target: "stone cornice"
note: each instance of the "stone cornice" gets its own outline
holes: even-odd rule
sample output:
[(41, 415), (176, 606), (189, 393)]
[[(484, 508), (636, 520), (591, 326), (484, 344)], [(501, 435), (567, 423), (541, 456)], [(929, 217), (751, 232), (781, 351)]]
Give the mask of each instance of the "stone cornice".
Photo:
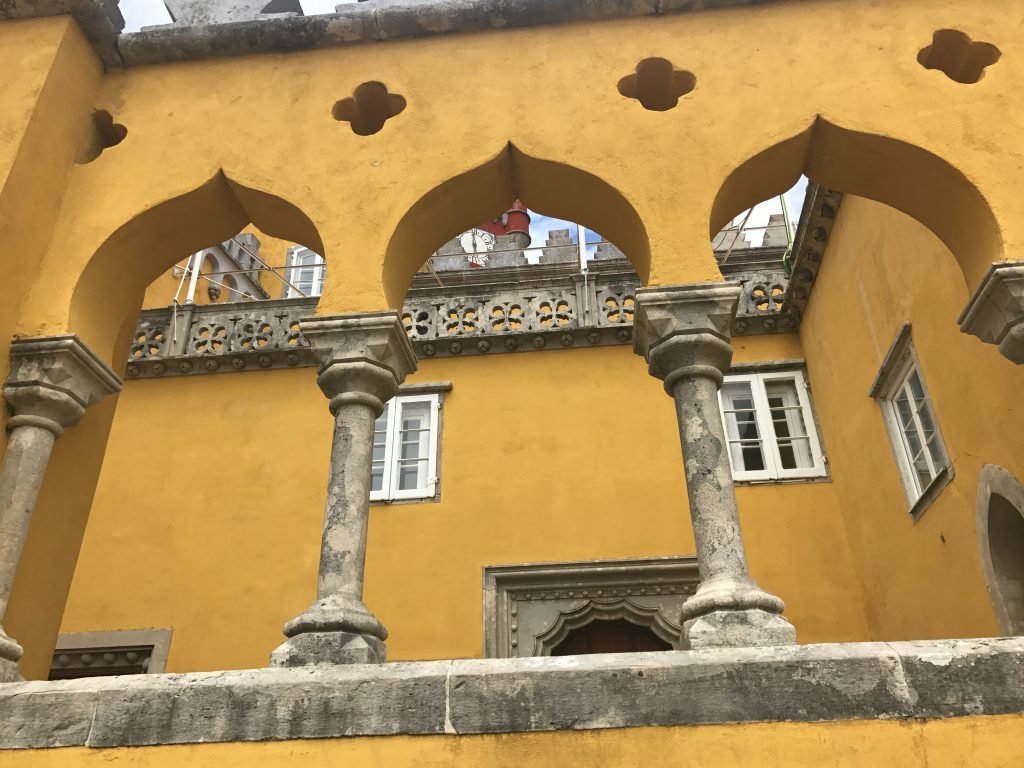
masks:
[(118, 0), (9, 0), (0, 3), (0, 23), (5, 20), (71, 15), (77, 21), (99, 57), (106, 66), (122, 66), (124, 63), (118, 51), (117, 41), (125, 22), (118, 6)]
[(0, 685), (0, 749), (83, 747), (95, 748), (386, 735), (479, 734), (730, 723), (942, 718), (1024, 713), (1024, 637), (975, 640), (838, 644), (536, 658), (441, 661), (98, 678), (56, 682), (25, 682)]
[(807, 191), (798, 226), (789, 264), (790, 275), (777, 322), (788, 330), (798, 328), (808, 304), (827, 246), (831, 232), (843, 199), (843, 193), (810, 182)]
[(997, 345), (1004, 356), (1018, 364), (1024, 363), (1024, 262), (1018, 261), (993, 263), (958, 319), (961, 331), (974, 336), (987, 343)]
[(67, 395), (85, 409), (97, 402), (103, 397), (120, 391), (123, 382), (117, 375), (74, 335), (14, 339), (10, 347), (11, 369), (4, 386), (5, 393), (23, 388), (40, 388), (52, 390)]
[(170, 26), (124, 35), (119, 40), (120, 53), (126, 66), (155, 64), (217, 57), (286, 52), (468, 32), (491, 31), (547, 25), (656, 16), (794, 1), (789, 0), (373, 0), (369, 2), (339, 6), (334, 14), (270, 18), (204, 26)]

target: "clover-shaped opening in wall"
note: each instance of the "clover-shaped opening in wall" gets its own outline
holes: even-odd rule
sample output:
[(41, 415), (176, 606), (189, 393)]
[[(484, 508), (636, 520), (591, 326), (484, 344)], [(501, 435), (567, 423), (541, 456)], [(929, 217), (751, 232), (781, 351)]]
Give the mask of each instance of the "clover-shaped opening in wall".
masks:
[(943, 29), (934, 32), (932, 44), (919, 51), (918, 62), (927, 69), (939, 70), (955, 82), (966, 84), (975, 84), (984, 76), (986, 68), (996, 63), (1001, 58), (1001, 51), (994, 45), (987, 42), (974, 41), (964, 32), (951, 29)]
[(87, 164), (97, 160), (105, 150), (118, 145), (126, 138), (128, 132), (125, 126), (115, 122), (111, 114), (105, 110), (97, 110), (92, 113), (90, 134), (87, 143), (79, 154), (77, 160), (78, 164)]
[(354, 91), (352, 96), (338, 101), (331, 110), (335, 120), (349, 123), (354, 133), (361, 136), (373, 135), (380, 131), (388, 120), (400, 114), (406, 107), (406, 99), (401, 95), (389, 93), (386, 85), (380, 82), (372, 81), (359, 85)]
[(645, 109), (653, 111), (667, 111), (677, 106), (679, 98), (693, 91), (696, 85), (696, 78), (694, 74), (685, 70), (676, 69), (668, 59), (655, 57), (642, 60), (637, 65), (634, 73), (622, 78), (618, 84), (618, 92), (625, 97), (638, 100)]

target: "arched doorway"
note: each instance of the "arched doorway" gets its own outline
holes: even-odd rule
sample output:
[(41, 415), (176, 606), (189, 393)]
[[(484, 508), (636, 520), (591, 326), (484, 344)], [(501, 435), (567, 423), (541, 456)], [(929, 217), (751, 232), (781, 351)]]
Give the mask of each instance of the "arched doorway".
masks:
[(981, 559), (987, 587), (1002, 632), (1006, 635), (1024, 635), (1024, 486), (1007, 470), (997, 465), (986, 465), (981, 474), (977, 499), (977, 527)]

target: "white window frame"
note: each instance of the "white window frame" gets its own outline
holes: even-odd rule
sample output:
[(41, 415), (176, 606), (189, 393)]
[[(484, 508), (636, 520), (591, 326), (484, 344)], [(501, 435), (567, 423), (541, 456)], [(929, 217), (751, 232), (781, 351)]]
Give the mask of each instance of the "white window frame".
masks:
[[(951, 460), (942, 435), (936, 410), (932, 399), (912, 341), (909, 323), (905, 323), (901, 328), (881, 367), (870, 394), (879, 404), (900, 476), (910, 513), (915, 517), (920, 515), (951, 477)], [(896, 399), (904, 392), (912, 405), (914, 398), (909, 380), (916, 371), (924, 397), (924, 403), (934, 427), (933, 441), (937, 442), (942, 464), (937, 466), (927, 443), (922, 453), (932, 478), (923, 486), (912, 463), (913, 453), (898, 413)], [(920, 409), (915, 409), (912, 416), (917, 433), (923, 436), (925, 429), (920, 417)]]
[[(326, 261), (321, 255), (304, 246), (293, 246), (288, 249), (287, 264), (287, 280), (285, 298), (296, 298), (317, 297), (322, 295), (325, 281), (326, 267)], [(298, 273), (304, 269), (314, 269), (313, 284), (309, 294), (305, 294), (297, 287), (299, 282)], [(296, 262), (307, 254), (315, 257), (317, 261), (314, 265), (301, 265)]]
[[(371, 491), (370, 502), (385, 502), (405, 500), (435, 498), (439, 481), (438, 474), (438, 465), (441, 399), (440, 394), (430, 394), (400, 395), (387, 402), (383, 416), (387, 416), (388, 429), (386, 434), (383, 481), (381, 491)], [(424, 488), (402, 490), (397, 488), (398, 478), (396, 448), (400, 439), (402, 410), (406, 405), (428, 403), (429, 424), (427, 466), (426, 470), (428, 482)]]
[[(754, 403), (755, 419), (760, 437), (765, 466), (763, 470), (749, 470), (738, 469), (733, 462), (732, 452), (728, 444), (728, 425), (726, 421), (725, 402), (721, 389), (719, 393), (720, 416), (726, 436), (726, 449), (734, 481), (758, 482), (817, 478), (827, 476), (827, 461), (823, 454), (820, 440), (810, 401), (809, 390), (803, 370), (787, 370), (730, 374), (725, 375), (723, 385), (741, 382), (749, 384)], [(808, 444), (813, 463), (810, 467), (790, 469), (784, 469), (773, 423), (765, 385), (774, 381), (793, 381), (801, 412), (807, 432)]]

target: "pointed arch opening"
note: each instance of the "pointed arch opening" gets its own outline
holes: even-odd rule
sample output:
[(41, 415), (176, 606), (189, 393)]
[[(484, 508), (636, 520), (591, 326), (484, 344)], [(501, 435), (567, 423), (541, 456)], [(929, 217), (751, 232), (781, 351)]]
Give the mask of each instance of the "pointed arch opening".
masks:
[(634, 207), (617, 189), (591, 173), (559, 162), (531, 157), (510, 143), (490, 161), (481, 166), (446, 181), (421, 197), (401, 219), (389, 242), (384, 259), (383, 283), (386, 297), (391, 307), (400, 308), (415, 275), (441, 245), (476, 225), (500, 217), (514, 200), (521, 200), (533, 209), (553, 217), (574, 222), (600, 233), (623, 252), (645, 284), (650, 271), (650, 248), (645, 227)]
[(320, 234), (310, 218), (297, 207), (281, 197), (236, 183), (221, 172), (194, 190), (155, 205), (127, 222), (110, 235), (93, 256), (76, 284), (70, 304), (69, 327), (78, 334), (100, 355), (107, 357), (119, 368), (124, 356), (114, 351), (115, 343), (127, 323), (134, 322), (147, 287), (184, 257), (215, 244), (230, 240), (251, 225), (274, 238), (301, 244), (319, 254), (324, 250)]
[(990, 206), (977, 187), (960, 171), (944, 159), (924, 149), (890, 137), (853, 131), (818, 118), (807, 130), (750, 157), (729, 175), (715, 197), (708, 228), (712, 238), (734, 217), (763, 200), (784, 193), (803, 175), (823, 187), (877, 201), (910, 215), (936, 234), (956, 257), (970, 291), (976, 287), (993, 262), (1004, 260), (1001, 230)]

